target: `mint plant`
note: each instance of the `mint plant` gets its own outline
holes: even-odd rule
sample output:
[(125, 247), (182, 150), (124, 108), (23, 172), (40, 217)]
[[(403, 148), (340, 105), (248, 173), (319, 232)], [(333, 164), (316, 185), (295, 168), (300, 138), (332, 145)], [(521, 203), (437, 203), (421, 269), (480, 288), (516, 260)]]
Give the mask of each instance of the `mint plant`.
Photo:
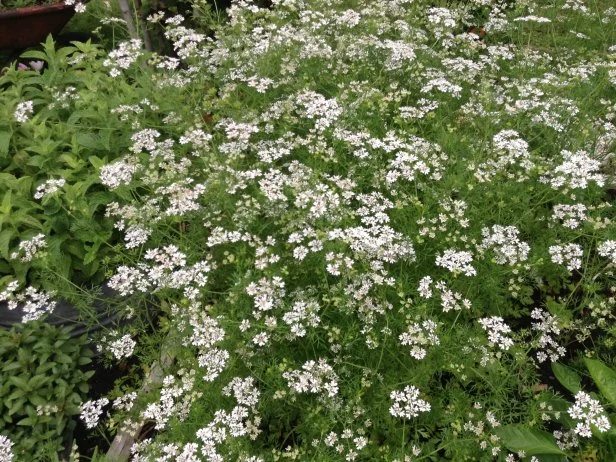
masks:
[(74, 416), (80, 412), (80, 406), (89, 389), (88, 381), (95, 372), (83, 370), (91, 361), (92, 351), (85, 346), (86, 337), (70, 338), (70, 329), (56, 327), (45, 323), (32, 322), (9, 329), (0, 329), (0, 369), (3, 379), (0, 388), (0, 433), (10, 439), (14, 445), (11, 451), (29, 460), (53, 460), (63, 448), (65, 432)]

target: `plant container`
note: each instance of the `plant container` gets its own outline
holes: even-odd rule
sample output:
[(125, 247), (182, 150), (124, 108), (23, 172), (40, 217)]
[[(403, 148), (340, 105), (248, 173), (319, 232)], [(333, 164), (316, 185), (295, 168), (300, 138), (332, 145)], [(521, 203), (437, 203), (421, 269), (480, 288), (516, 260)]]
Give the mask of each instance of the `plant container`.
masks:
[(51, 4), (29, 6), (8, 10), (0, 11), (0, 49), (22, 49), (37, 45), (44, 41), (49, 34), (56, 35), (76, 13), (73, 6), (60, 2)]

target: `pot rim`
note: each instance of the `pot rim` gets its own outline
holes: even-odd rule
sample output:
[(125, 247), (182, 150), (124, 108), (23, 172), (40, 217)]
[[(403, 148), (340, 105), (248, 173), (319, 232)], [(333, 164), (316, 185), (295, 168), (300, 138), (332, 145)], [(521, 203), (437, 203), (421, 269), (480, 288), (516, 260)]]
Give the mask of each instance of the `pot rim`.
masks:
[(8, 10), (0, 11), (0, 20), (11, 19), (30, 16), (42, 15), (54, 12), (58, 12), (73, 8), (73, 5), (66, 5), (63, 0), (57, 1), (59, 2), (42, 5), (31, 5)]

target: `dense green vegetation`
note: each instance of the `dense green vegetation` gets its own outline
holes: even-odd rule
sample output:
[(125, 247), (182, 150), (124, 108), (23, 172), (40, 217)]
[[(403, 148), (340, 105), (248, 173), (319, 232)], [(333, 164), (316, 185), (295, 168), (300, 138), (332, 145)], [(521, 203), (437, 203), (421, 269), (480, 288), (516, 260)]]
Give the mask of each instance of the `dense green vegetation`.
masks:
[[(612, 460), (616, 455), (616, 372), (614, 314), (616, 306), (616, 225), (614, 221), (616, 125), (616, 9), (600, 2), (576, 0), (533, 1), (277, 0), (270, 6), (238, 0), (224, 13), (199, 2), (186, 18), (168, 10), (148, 16), (150, 31), (165, 52), (147, 52), (139, 39), (127, 40), (120, 27), (101, 47), (87, 42), (27, 52), (0, 80), (0, 147), (2, 201), (0, 205), (0, 300), (29, 306), (27, 321), (48, 315), (50, 297), (63, 297), (82, 307), (97, 297), (104, 281), (117, 293), (109, 305), (119, 323), (90, 336), (105, 363), (129, 371), (106, 396), (91, 396), (81, 405), (80, 425), (108, 437), (147, 422), (154, 436), (133, 445), (133, 460), (234, 461), (307, 460), (356, 461), (520, 461)], [(18, 432), (1, 430), (0, 460), (11, 460), (10, 440), (22, 445)], [(165, 365), (159, 385), (142, 388), (156, 361)], [(154, 320), (140, 313), (145, 299), (157, 314)], [(95, 461), (108, 449), (100, 443)]]

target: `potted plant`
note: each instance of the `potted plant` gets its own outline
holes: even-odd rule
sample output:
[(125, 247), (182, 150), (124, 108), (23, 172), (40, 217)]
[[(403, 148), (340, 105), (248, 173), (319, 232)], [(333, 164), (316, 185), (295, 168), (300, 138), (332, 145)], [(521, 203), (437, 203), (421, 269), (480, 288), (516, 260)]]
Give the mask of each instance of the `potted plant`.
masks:
[(41, 42), (50, 34), (57, 34), (73, 16), (75, 12), (84, 9), (84, 4), (73, 1), (41, 0), (0, 0), (0, 49), (21, 49), (37, 45)]

